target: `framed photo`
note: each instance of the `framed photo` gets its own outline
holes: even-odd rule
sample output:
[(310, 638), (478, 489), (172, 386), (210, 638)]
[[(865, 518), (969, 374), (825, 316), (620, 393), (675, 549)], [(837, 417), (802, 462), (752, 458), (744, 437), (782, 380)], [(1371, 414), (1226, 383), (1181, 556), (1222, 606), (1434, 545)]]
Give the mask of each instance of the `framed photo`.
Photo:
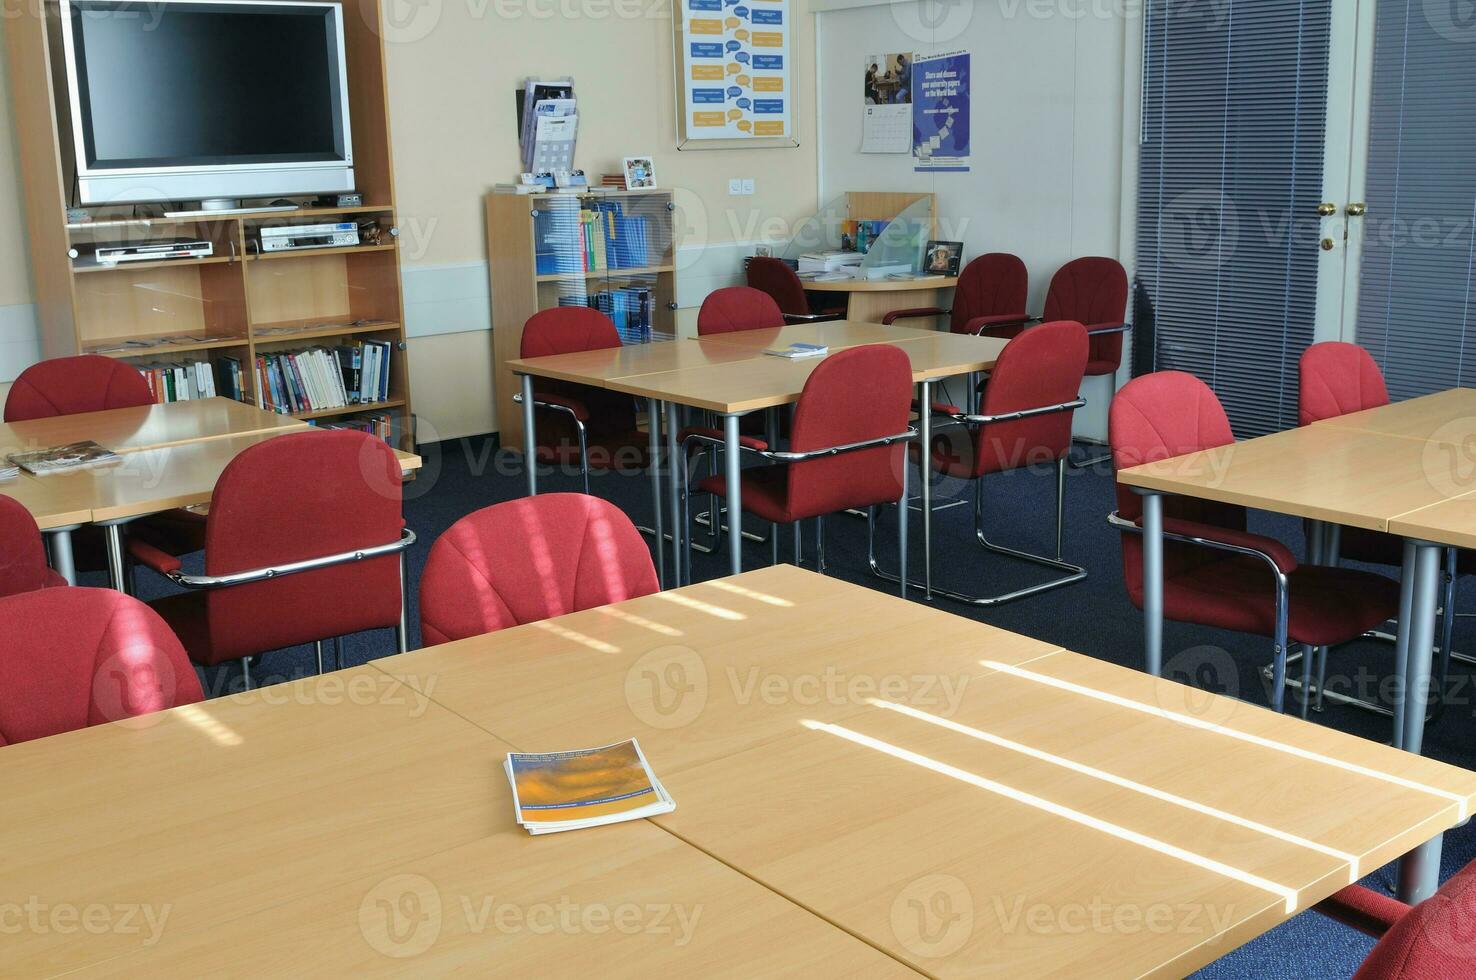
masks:
[(623, 161), (623, 168), (627, 190), (656, 188), (656, 181), (653, 162), (650, 157), (625, 157)]
[(948, 277), (958, 277), (964, 243), (956, 242), (929, 240), (926, 245), (923, 274), (942, 275)]

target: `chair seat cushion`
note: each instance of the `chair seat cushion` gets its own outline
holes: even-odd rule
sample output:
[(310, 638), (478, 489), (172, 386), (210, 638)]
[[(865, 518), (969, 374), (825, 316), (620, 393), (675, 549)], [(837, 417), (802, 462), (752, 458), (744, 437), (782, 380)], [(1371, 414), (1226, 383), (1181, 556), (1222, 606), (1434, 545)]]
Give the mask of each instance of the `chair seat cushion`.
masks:
[(185, 509), (176, 509), (144, 518), (129, 525), (127, 530), (130, 538), (136, 537), (166, 553), (177, 556), (189, 554), (203, 550), (208, 519), (205, 514)]
[(191, 661), (204, 666), (214, 666), (228, 658), (216, 657), (211, 641), (207, 615), (206, 593), (200, 590), (169, 595), (148, 603), (169, 626), (180, 641)]
[[(783, 464), (744, 469), (741, 480), (742, 506), (744, 511), (774, 523), (790, 523), (798, 519), (806, 519), (815, 515), (805, 514), (796, 516), (791, 510), (788, 492), (788, 466)], [(727, 498), (727, 481), (725, 476), (719, 475), (702, 480), (697, 487), (698, 492), (711, 493), (723, 498)]]
[[(1288, 574), (1289, 607), (1288, 641), (1323, 647), (1349, 641), (1397, 615), (1399, 584), (1386, 577), (1356, 570), (1305, 565)], [(1169, 619), (1267, 636), (1275, 635), (1275, 591), (1269, 567), (1259, 559), (1237, 556), (1200, 565), (1166, 580), (1164, 592), (1165, 615)]]
[[(649, 463), (649, 434), (638, 430), (626, 430), (614, 432), (590, 435), (588, 442), (588, 457), (590, 470), (611, 471), (644, 469)], [(537, 451), (538, 463), (578, 468), (580, 460), (580, 448), (577, 440), (569, 440), (554, 446), (538, 446)]]
[(1120, 365), (1120, 358), (1118, 359), (1107, 359), (1089, 360), (1084, 375), (1090, 377), (1109, 375), (1115, 374)]

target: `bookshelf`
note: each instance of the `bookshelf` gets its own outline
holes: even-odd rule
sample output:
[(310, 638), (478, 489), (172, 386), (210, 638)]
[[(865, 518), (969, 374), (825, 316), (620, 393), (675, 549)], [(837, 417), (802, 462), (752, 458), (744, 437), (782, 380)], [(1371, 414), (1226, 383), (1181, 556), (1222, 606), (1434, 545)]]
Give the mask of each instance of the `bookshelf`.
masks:
[[(143, 367), (160, 362), (236, 359), (242, 368), (242, 401), (265, 404), (253, 368), (259, 357), (317, 347), (335, 348), (372, 340), (391, 344), (387, 400), (291, 413), (301, 418), (340, 422), (387, 416), (398, 448), (412, 449), (414, 439), (405, 332), (379, 0), (339, 0), (343, 5), (356, 175), (363, 206), (333, 208), (304, 203), (295, 211), (191, 216), (187, 218), (144, 217), (133, 207), (88, 208), (85, 220), (68, 220), (69, 189), (72, 185), (69, 121), (56, 113), (57, 95), (65, 80), (55, 71), (58, 4), (44, 0), (7, 21), (5, 33), (43, 356), (56, 357), (95, 352)], [(363, 242), (360, 246), (262, 254), (256, 243), (262, 227), (342, 221), (359, 223)], [(100, 243), (143, 243), (179, 238), (210, 241), (214, 253), (206, 258), (101, 265), (87, 258), (91, 247)]]
[(493, 308), (493, 335), (497, 422), (502, 445), (518, 450), (523, 448), (521, 413), (512, 398), (519, 388), (506, 362), (519, 357), (524, 323), (537, 312), (563, 305), (592, 305), (611, 315), (627, 345), (671, 339), (675, 336), (676, 276), (673, 198), (670, 190), (653, 189), (628, 191), (597, 190), (586, 193), (521, 194), (497, 191), (486, 197), (486, 220)]

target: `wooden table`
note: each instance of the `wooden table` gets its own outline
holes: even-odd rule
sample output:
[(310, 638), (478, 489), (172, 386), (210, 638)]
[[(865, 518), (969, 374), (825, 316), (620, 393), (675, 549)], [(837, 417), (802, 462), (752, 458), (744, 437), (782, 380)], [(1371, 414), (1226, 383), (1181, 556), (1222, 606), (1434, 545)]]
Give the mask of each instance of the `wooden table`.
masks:
[(851, 321), (864, 321), (880, 323), (883, 317), (894, 310), (907, 308), (944, 307), (940, 291), (955, 288), (959, 280), (955, 277), (937, 277), (904, 280), (853, 280), (829, 281), (801, 280), (805, 290), (817, 292), (842, 292), (848, 295), (846, 318)]
[(630, 973), (640, 965), (661, 964), (683, 974), (717, 973), (740, 961), (764, 972), (839, 970), (877, 977), (907, 974), (901, 965), (648, 822), (537, 839), (517, 827), (501, 762), (511, 747), (388, 675), (366, 666), (0, 750), (0, 788), (9, 814), (0, 833), (6, 868), (7, 935), (0, 949), (0, 974), (202, 975), (221, 971), (246, 974), (448, 973), (462, 970), (564, 975), (595, 960)]
[(270, 431), (304, 430), (309, 424), (291, 416), (270, 412), (226, 397), (212, 398), (125, 408), (0, 424), (0, 455), (47, 449), (89, 439), (119, 454)]
[(635, 735), (679, 805), (655, 824), (889, 955), (930, 975), (1184, 975), (1464, 820), (1476, 799), (1476, 774), (1070, 652), (917, 604), (785, 565), (378, 661), (374, 665), (521, 751), (553, 751)]
[[(992, 369), (1006, 340), (852, 321), (833, 321), (643, 345), (631, 356), (618, 351), (588, 352), (509, 361), (510, 370), (521, 377), (525, 433), (533, 433), (533, 377), (552, 377), (626, 393), (646, 400), (650, 419), (650, 452), (655, 459), (661, 444), (657, 421), (664, 413), (668, 459), (678, 459), (677, 433), (681, 430), (680, 408), (711, 411), (723, 417), (729, 514), (742, 514), (738, 420), (742, 415), (796, 402), (810, 373), (823, 358), (790, 360), (762, 353), (779, 343), (825, 343), (834, 350), (874, 343), (892, 343), (908, 353), (921, 404), (931, 404), (931, 384), (940, 378)], [(667, 577), (662, 547), (656, 548), (662, 581), (680, 583), (683, 530), (674, 471), (668, 487), (675, 574)], [(922, 585), (931, 596), (931, 484), (926, 453), (920, 460), (925, 567)], [(730, 572), (741, 572), (742, 536), (732, 532), (728, 537)], [(662, 510), (659, 475), (651, 468), (653, 503), (659, 516)], [(931, 413), (919, 413), (920, 439), (930, 439)], [(537, 493), (536, 466), (526, 466), (529, 494)], [(677, 359), (681, 366), (662, 370), (646, 370)], [(633, 373), (618, 374), (622, 359)]]
[(1343, 415), (1313, 423), (1315, 427), (1339, 428), (1419, 439), (1433, 439), (1445, 443), (1462, 442), (1476, 435), (1476, 389), (1457, 388), (1388, 405)]

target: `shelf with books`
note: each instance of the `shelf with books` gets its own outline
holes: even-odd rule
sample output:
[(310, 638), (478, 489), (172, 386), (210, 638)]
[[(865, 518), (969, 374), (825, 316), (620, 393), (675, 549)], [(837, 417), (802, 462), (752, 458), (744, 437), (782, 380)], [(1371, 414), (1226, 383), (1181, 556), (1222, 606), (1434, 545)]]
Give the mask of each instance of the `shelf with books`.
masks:
[(252, 325), (252, 338), (257, 345), (291, 342), (385, 332), (399, 333), (403, 326), (395, 321), (375, 320), (358, 320), (334, 322), (332, 318), (310, 318), (271, 323), (260, 323)]
[(598, 279), (648, 276), (675, 272), (674, 265), (622, 268), (603, 268), (581, 272), (560, 272), (540, 274), (535, 278), (539, 282), (558, 282), (569, 278)]
[(84, 348), (83, 353), (100, 355), (120, 359), (130, 359), (144, 357), (161, 357), (196, 352), (249, 347), (246, 337), (233, 337), (193, 339), (187, 337), (160, 338), (154, 343), (150, 343), (148, 338), (129, 341), (129, 346), (120, 347), (104, 342)]

